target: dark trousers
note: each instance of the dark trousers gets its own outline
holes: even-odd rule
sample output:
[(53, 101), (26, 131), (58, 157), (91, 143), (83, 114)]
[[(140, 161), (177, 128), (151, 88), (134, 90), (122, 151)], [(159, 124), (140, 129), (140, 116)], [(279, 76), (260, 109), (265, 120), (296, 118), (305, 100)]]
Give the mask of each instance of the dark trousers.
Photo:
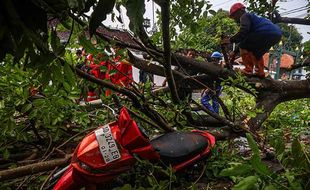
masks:
[(241, 49), (245, 49), (253, 53), (258, 60), (261, 59), (264, 54), (269, 51), (270, 48), (276, 44), (281, 40), (281, 35), (269, 34), (264, 34), (250, 33), (244, 40), (240, 42), (239, 46)]

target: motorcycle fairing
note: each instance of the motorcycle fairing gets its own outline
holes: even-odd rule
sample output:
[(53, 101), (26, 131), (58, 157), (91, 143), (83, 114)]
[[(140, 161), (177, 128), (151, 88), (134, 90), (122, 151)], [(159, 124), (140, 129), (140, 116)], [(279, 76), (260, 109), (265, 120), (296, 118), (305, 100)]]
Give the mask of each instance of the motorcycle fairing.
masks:
[[(71, 164), (69, 167), (58, 181), (54, 187), (53, 189), (56, 190), (73, 190), (80, 189), (81, 186), (80, 183), (76, 183), (76, 182), (73, 178), (73, 168)], [(76, 180), (81, 181), (77, 179), (79, 178), (77, 177), (75, 177)]]
[[(150, 144), (150, 141), (142, 134), (137, 125), (131, 118), (125, 107), (123, 107), (120, 112), (118, 121), (108, 124), (112, 135), (117, 145), (121, 158), (105, 164), (105, 162), (99, 149), (99, 144), (94, 131), (88, 134), (79, 144), (74, 153), (71, 163), (72, 168), (70, 173), (71, 177), (66, 176), (70, 181), (74, 181), (74, 185), (79, 184), (83, 185), (92, 183), (95, 184), (104, 183), (129, 170), (134, 164), (136, 161), (132, 154), (136, 154), (142, 158), (147, 159), (159, 159), (159, 155)], [(65, 184), (66, 180), (63, 180), (64, 175), (60, 181)], [(102, 128), (105, 126), (101, 126), (98, 128)], [(58, 187), (62, 187), (58, 183)]]

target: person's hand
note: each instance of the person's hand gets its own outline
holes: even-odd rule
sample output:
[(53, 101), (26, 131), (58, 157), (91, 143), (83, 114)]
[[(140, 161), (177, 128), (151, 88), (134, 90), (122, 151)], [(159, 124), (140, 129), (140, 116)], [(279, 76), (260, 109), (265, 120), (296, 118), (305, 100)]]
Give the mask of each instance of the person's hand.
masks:
[(211, 90), (207, 88), (207, 89), (202, 90), (201, 94), (201, 98), (205, 93), (207, 93)]
[(221, 44), (223, 45), (230, 44), (231, 43), (229, 38), (227, 37), (221, 39)]
[(232, 50), (229, 54), (229, 58), (230, 60), (234, 60), (236, 56), (235, 52), (233, 51)]

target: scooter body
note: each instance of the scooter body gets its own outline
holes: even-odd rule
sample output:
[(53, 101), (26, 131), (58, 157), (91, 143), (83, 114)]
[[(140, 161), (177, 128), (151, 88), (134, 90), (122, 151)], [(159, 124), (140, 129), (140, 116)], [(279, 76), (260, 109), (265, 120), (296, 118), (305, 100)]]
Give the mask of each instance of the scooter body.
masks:
[(142, 132), (136, 122), (132, 119), (124, 106), (120, 112), (118, 120), (98, 128), (94, 131), (88, 134), (80, 143), (77, 147), (74, 153), (69, 167), (58, 181), (54, 187), (55, 190), (79, 189), (90, 184), (103, 184), (110, 181), (126, 171), (130, 170), (136, 161), (134, 154), (143, 159), (153, 162), (161, 162), (168, 166), (171, 165), (174, 170), (178, 171), (196, 163), (207, 156), (215, 143), (215, 138), (209, 133), (202, 131), (194, 130), (190, 132), (173, 132), (162, 135), (150, 141), (146, 135)]

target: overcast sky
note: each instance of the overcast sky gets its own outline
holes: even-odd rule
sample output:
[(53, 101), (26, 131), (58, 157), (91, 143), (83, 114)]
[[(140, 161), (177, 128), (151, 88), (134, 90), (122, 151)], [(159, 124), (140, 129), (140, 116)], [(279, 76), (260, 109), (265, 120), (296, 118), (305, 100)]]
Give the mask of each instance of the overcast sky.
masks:
[[(279, 11), (281, 15), (282, 16), (289, 17), (304, 18), (308, 12), (302, 8), (307, 5), (307, 0), (283, 0), (276, 3), (280, 7)], [(231, 5), (237, 2), (242, 2), (244, 1), (232, 0), (209, 0), (210, 3), (213, 4), (212, 9), (217, 10), (221, 8), (221, 9), (228, 10), (230, 9)], [(302, 34), (303, 38), (303, 42), (306, 41), (310, 40), (310, 34), (307, 34), (307, 32), (310, 32), (310, 26), (308, 25), (295, 25), (299, 32)], [(146, 12), (144, 16), (146, 19), (146, 17), (150, 19), (151, 19), (151, 23), (153, 21), (153, 4), (152, 0), (146, 1)], [(124, 10), (122, 14), (125, 21), (125, 25), (123, 26), (122, 24), (118, 23), (113, 23), (110, 21), (105, 21), (104, 24), (113, 26), (114, 27), (122, 27), (127, 28), (129, 20), (126, 16), (126, 13), (124, 9), (122, 10)], [(154, 10), (158, 9), (160, 7), (155, 4), (154, 5)], [(303, 11), (298, 11), (301, 9), (297, 9), (299, 8), (303, 9), (302, 10)], [(156, 17), (156, 13), (155, 16)], [(156, 22), (156, 18), (155, 19)]]

